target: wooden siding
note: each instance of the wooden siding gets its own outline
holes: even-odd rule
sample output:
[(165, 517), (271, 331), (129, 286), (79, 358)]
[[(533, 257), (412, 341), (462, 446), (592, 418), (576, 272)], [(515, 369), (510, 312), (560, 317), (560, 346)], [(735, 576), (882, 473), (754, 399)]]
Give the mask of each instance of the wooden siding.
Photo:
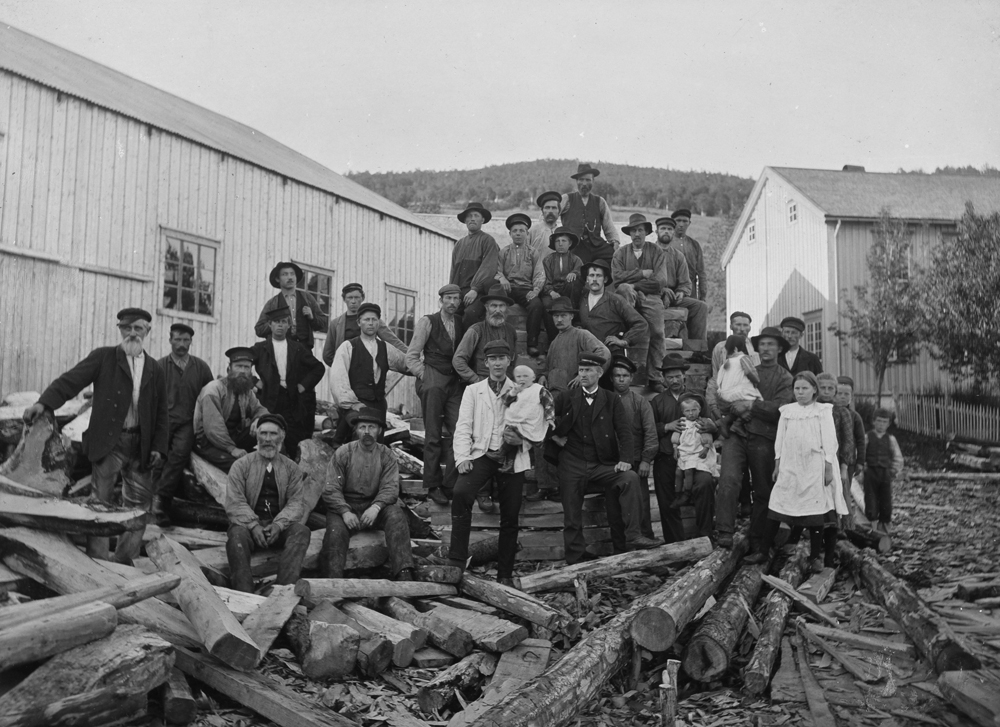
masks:
[[(0, 70), (0, 318), (5, 324), (5, 338), (0, 357), (0, 391), (40, 390), (94, 347), (118, 341), (115, 312), (126, 305), (139, 305), (156, 314), (146, 349), (157, 358), (168, 353), (168, 326), (180, 320), (196, 329), (192, 353), (207, 360), (218, 375), (225, 371), (225, 349), (256, 341), (253, 328), (264, 301), (275, 293), (266, 278), (276, 260), (291, 259), (333, 271), (333, 316), (340, 313), (339, 289), (348, 282), (362, 282), (373, 302), (383, 303), (385, 284), (417, 291), (417, 315), (437, 310), (437, 291), (449, 271), (452, 240), (234, 158)], [(219, 241), (213, 318), (163, 310), (163, 227)], [(390, 405), (419, 409), (410, 378), (390, 395)], [(331, 399), (328, 380), (318, 387), (319, 398)], [(325, 336), (317, 337), (316, 354), (320, 354)]]

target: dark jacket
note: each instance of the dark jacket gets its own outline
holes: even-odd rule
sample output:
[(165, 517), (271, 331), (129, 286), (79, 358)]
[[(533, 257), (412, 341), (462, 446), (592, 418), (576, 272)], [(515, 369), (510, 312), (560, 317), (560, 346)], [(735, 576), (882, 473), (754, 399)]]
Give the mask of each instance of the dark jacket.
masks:
[[(659, 442), (659, 453), (671, 458), (673, 457), (673, 445), (671, 439), (673, 432), (665, 429), (665, 425), (672, 423), (682, 418), (683, 414), (678, 398), (669, 390), (656, 395), (650, 402), (653, 414), (656, 434)], [(701, 407), (700, 418), (711, 418), (707, 405)], [(716, 431), (714, 425), (705, 430), (712, 434)]]
[(748, 433), (765, 437), (773, 442), (776, 438), (778, 421), (780, 417), (780, 406), (794, 402), (792, 375), (780, 366), (774, 365), (770, 366), (758, 365), (756, 369), (760, 378), (758, 389), (763, 397), (763, 401), (754, 401), (751, 410), (751, 418), (745, 425), (745, 429)]
[(207, 362), (190, 354), (188, 363), (183, 371), (176, 365), (169, 354), (158, 361), (165, 380), (169, 423), (172, 428), (193, 423), (195, 406), (201, 390), (215, 379)]
[[(312, 421), (316, 408), (315, 386), (321, 381), (326, 369), (323, 363), (316, 359), (310, 349), (290, 339), (286, 339), (288, 347), (286, 374), (286, 384), (289, 404), (298, 414), (302, 424)], [(259, 393), (258, 399), (263, 406), (272, 412), (277, 410), (277, 400), (280, 387), (280, 376), (276, 362), (272, 339), (257, 342), (252, 348), (254, 355), (254, 367), (263, 384), (263, 388)], [(302, 385), (306, 391), (302, 395), (298, 391), (298, 385)]]
[[(93, 384), (94, 390), (91, 425), (83, 437), (83, 452), (91, 462), (98, 462), (110, 453), (118, 441), (132, 400), (133, 385), (131, 371), (121, 345), (96, 348), (82, 361), (52, 382), (42, 395), (38, 402), (55, 411), (87, 386)], [(169, 426), (164, 375), (155, 359), (145, 354), (138, 406), (142, 467), (148, 467), (150, 453), (155, 450), (165, 456), (168, 449)]]
[(798, 373), (805, 371), (809, 371), (817, 375), (823, 372), (823, 368), (819, 357), (813, 353), (805, 349), (800, 347), (795, 359), (793, 367), (789, 368), (784, 354), (779, 354), (778, 359), (779, 365), (790, 372), (793, 377)]
[[(593, 403), (592, 428), (595, 449), (600, 463), (606, 465), (614, 465), (620, 462), (632, 463), (636, 460), (635, 446), (630, 423), (618, 395), (598, 387)], [(559, 446), (551, 441), (551, 436), (572, 436), (571, 431), (582, 409), (586, 404), (583, 397), (583, 387), (578, 387), (570, 391), (555, 391), (555, 428), (546, 443), (545, 458), (551, 462), (558, 462)]]
[[(294, 339), (311, 349), (314, 343), (314, 331), (321, 332), (327, 329), (328, 318), (314, 296), (301, 290), (296, 290), (296, 308), (294, 312), (296, 329)], [(270, 338), (270, 328), (266, 313), (286, 305), (283, 293), (280, 292), (266, 302), (255, 325), (255, 332), (258, 337), (265, 338)], [(303, 306), (309, 306), (313, 316), (311, 320), (302, 313)], [(291, 330), (288, 338), (292, 337)]]

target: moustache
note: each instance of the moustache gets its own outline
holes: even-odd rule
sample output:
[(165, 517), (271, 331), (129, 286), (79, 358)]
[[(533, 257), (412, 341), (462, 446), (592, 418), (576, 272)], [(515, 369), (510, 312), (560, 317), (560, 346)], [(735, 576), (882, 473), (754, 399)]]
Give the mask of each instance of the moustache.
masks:
[(371, 435), (366, 434), (361, 436), (360, 440), (362, 444), (369, 445), (375, 442), (375, 437)]

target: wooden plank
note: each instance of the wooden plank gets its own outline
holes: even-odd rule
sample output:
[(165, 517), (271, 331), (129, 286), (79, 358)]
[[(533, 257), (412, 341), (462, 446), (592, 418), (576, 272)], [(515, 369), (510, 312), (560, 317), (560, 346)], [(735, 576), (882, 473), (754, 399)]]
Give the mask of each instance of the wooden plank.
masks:
[(810, 578), (797, 589), (800, 594), (812, 602), (817, 605), (823, 601), (833, 586), (835, 581), (837, 572), (835, 568), (825, 568), (819, 573), (813, 574)]
[(197, 454), (192, 452), (190, 459), (190, 469), (196, 480), (220, 506), (225, 506), (225, 497), (228, 484), (228, 475)]
[(176, 526), (161, 528), (154, 524), (147, 524), (143, 537), (144, 541), (149, 541), (163, 534), (191, 551), (213, 547), (224, 547), (227, 541), (227, 533), (213, 530)]
[(946, 699), (959, 710), (970, 717), (979, 725), (986, 727), (995, 727), (1000, 711), (1000, 671), (981, 669), (979, 670), (945, 671), (938, 677), (937, 686)]
[(792, 639), (798, 653), (798, 664), (802, 681), (813, 722), (814, 727), (838, 727), (830, 710), (822, 689), (812, 672), (808, 662), (808, 656), (800, 637), (796, 635)]
[(835, 629), (810, 623), (809, 630), (824, 638), (834, 640), (855, 647), (878, 652), (893, 654), (910, 658), (916, 658), (916, 651), (914, 646), (908, 643), (891, 641), (861, 634), (857, 634), (841, 629)]
[(435, 646), (460, 658), (472, 651), (473, 641), (471, 634), (436, 614), (432, 611), (425, 613), (418, 611), (412, 604), (399, 598), (389, 597), (382, 602), (381, 609), (397, 620), (405, 622), (427, 631), (429, 641)]
[(295, 608), (299, 604), (301, 597), (295, 594), (293, 585), (275, 585), (266, 600), (243, 620), (243, 627), (252, 640), (256, 643), (260, 650), (261, 658), (268, 652)]
[(528, 637), (528, 631), (524, 626), (516, 625), (508, 621), (477, 612), (465, 611), (432, 601), (420, 600), (419, 604), (424, 608), (432, 609), (433, 613), (445, 619), (471, 634), (475, 644), (480, 648), (496, 652), (505, 652)]
[(546, 669), (551, 651), (551, 643), (545, 640), (535, 639), (526, 639), (501, 655), (491, 681), (484, 690), (480, 699), (466, 707), (463, 711), (454, 715), (448, 723), (448, 727), (461, 727), (474, 724), (477, 718), (519, 686), (541, 675)]
[(773, 588), (777, 589), (790, 598), (796, 604), (809, 614), (825, 623), (829, 624), (835, 628), (839, 627), (839, 622), (817, 606), (811, 601), (800, 594), (786, 582), (778, 578), (766, 575), (762, 575), (762, 580)]
[(393, 665), (404, 668), (410, 664), (414, 652), (424, 646), (428, 637), (427, 631), (408, 623), (397, 620), (359, 604), (352, 602), (344, 602), (341, 607), (346, 614), (374, 633), (387, 639), (393, 643)]
[(795, 657), (788, 637), (782, 638), (780, 664), (771, 682), (771, 701), (776, 702), (804, 702), (806, 698), (799, 670), (795, 661)]
[(175, 667), (171, 671), (167, 681), (163, 686), (163, 691), (161, 697), (164, 718), (169, 724), (186, 725), (193, 721), (197, 714), (197, 704), (194, 698), (187, 680), (182, 672)]
[(61, 612), (16, 625), (0, 627), (0, 671), (15, 666), (41, 660), (106, 636), (114, 630), (117, 624), (117, 611), (112, 605), (101, 602), (83, 604)]
[(829, 644), (817, 634), (811, 631), (803, 619), (800, 617), (796, 619), (796, 625), (800, 634), (808, 641), (830, 656), (842, 665), (844, 669), (857, 679), (867, 683), (879, 681), (882, 677), (880, 670), (857, 658), (843, 652)]
[(99, 506), (91, 507), (56, 498), (41, 498), (20, 496), (0, 492), (0, 525), (22, 526), (66, 534), (97, 536), (109, 536), (142, 529), (145, 525), (146, 513), (138, 509), (118, 510)]
[(295, 585), (296, 594), (311, 601), (328, 600), (334, 601), (348, 599), (389, 597), (393, 596), (402, 598), (457, 595), (457, 588), (451, 585), (431, 582), (405, 581), (395, 581), (384, 579), (318, 578), (301, 578)]

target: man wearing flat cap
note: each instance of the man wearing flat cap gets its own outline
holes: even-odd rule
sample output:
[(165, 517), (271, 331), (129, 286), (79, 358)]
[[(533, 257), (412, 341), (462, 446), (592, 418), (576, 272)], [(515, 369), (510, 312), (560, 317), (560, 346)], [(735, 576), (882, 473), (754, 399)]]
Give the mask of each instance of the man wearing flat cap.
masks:
[(202, 389), (197, 398), (194, 411), (195, 453), (227, 473), (235, 461), (254, 449), (256, 445), (255, 427), (258, 419), (269, 412), (256, 398), (252, 371), (254, 352), (250, 347), (234, 347), (224, 352), (229, 360), (226, 376), (211, 382)]
[(673, 233), (677, 223), (670, 217), (661, 217), (655, 221), (659, 247), (664, 255), (664, 266), (666, 273), (666, 283), (662, 291), (662, 298), (666, 308), (683, 308), (687, 310), (687, 318), (686, 327), (688, 334), (687, 344), (691, 351), (707, 352), (708, 304), (691, 296), (692, 286), (688, 264), (684, 254), (673, 240)]
[(495, 281), (499, 248), (494, 238), (482, 230), (482, 226), (492, 218), (491, 212), (478, 202), (470, 202), (465, 209), (457, 215), (458, 219), (466, 225), (468, 232), (466, 236), (457, 241), (453, 249), (451, 270), (449, 282), (458, 286), (462, 291), (462, 302), (459, 313), (463, 318), (466, 329), (483, 318), (485, 310), (481, 297), (487, 293)]
[(561, 193), (556, 191), (547, 191), (538, 196), (536, 203), (540, 211), (540, 218), (531, 225), (528, 232), (528, 245), (534, 249), (543, 260), (548, 255), (551, 249), (549, 245), (551, 236), (558, 226), (562, 197)]
[[(462, 321), (456, 314), (461, 300), (461, 290), (457, 285), (449, 284), (438, 290), (440, 311), (422, 317), (416, 322), (412, 340), (406, 354), (406, 362), (410, 372), (417, 377), (417, 391), (420, 398), (425, 428), (425, 440), (423, 452), (424, 472), (424, 484), (431, 499), (439, 504), (446, 505), (450, 501), (457, 477), (452, 448), (443, 442), (445, 429), (450, 436), (455, 431), (464, 386), (453, 365), (454, 353), (464, 333)], [(446, 468), (442, 477), (442, 464)]]
[[(499, 251), (496, 279), (506, 294), (516, 303), (524, 307), (527, 313), (527, 352), (529, 356), (538, 356), (538, 338), (542, 325), (545, 309), (540, 296), (545, 283), (545, 275), (540, 255), (527, 244), (527, 237), (530, 219), (525, 213), (515, 213), (507, 217), (505, 224), (510, 232), (512, 243)], [(546, 328), (550, 340), (556, 336), (550, 320), (546, 318)]]
[(803, 320), (789, 315), (782, 320), (779, 327), (784, 338), (788, 344), (787, 350), (778, 356), (778, 364), (783, 368), (789, 371), (793, 377), (803, 371), (809, 371), (817, 375), (823, 372), (822, 364), (818, 356), (800, 346), (800, 341), (805, 329), (805, 324)]
[[(151, 328), (151, 314), (139, 308), (125, 308), (118, 313), (118, 326), (122, 340), (119, 345), (94, 349), (85, 359), (51, 383), (36, 403), (25, 410), (23, 419), (30, 424), (39, 416), (51, 414), (89, 385), (93, 385), (91, 427), (84, 433), (83, 451), (93, 465), (93, 489), (99, 501), (109, 505), (113, 503), (115, 481), (120, 473), (123, 480), (122, 497), (125, 506), (151, 512), (154, 493), (153, 469), (162, 464), (168, 448), (169, 422), (164, 375), (157, 362), (143, 350), (143, 343)], [(139, 554), (144, 528), (119, 535), (114, 557), (117, 562), (130, 563)], [(107, 537), (90, 537), (86, 551), (93, 557), (107, 560), (109, 544)]]
[(410, 548), (410, 535), (406, 517), (398, 504), (399, 490), (398, 463), (390, 448), (377, 442), (385, 426), (383, 413), (369, 407), (349, 414), (356, 439), (338, 448), (330, 462), (322, 495), (326, 508), (327, 523), (319, 565), (321, 576), (325, 578), (344, 578), (351, 534), (360, 530), (379, 529), (384, 532), (388, 550), (391, 575), (396, 580), (413, 580), (413, 560)]
[[(489, 374), (485, 353), (485, 346), (493, 340), (503, 340), (512, 352), (516, 350), (516, 330), (507, 321), (508, 307), (514, 303), (505, 293), (501, 286), (495, 284), (481, 300), (486, 305), (486, 318), (466, 329), (453, 358), (453, 367), (466, 384), (470, 385), (488, 378)], [(508, 376), (513, 375), (513, 361), (512, 359)]]
[(692, 284), (692, 297), (702, 301), (707, 301), (708, 288), (705, 270), (704, 257), (701, 244), (687, 234), (691, 219), (691, 211), (687, 209), (677, 209), (670, 215), (677, 225), (674, 234), (675, 245), (683, 253), (688, 264), (689, 272)]
[[(363, 287), (360, 283), (349, 283), (342, 288), (342, 298), (347, 308), (346, 312), (335, 318), (331, 319), (326, 340), (324, 344), (322, 359), (327, 366), (332, 366), (336, 351), (343, 342), (360, 336), (360, 328), (358, 321), (358, 310), (365, 301), (365, 293)], [(402, 342), (394, 332), (380, 319), (377, 335), (384, 342), (400, 351), (405, 353), (407, 349), (406, 344)]]
[(560, 212), (562, 223), (577, 235), (580, 243), (576, 253), (584, 263), (599, 261), (609, 264), (613, 254), (619, 244), (618, 232), (613, 221), (610, 208), (605, 199), (591, 193), (595, 178), (600, 174), (599, 170), (588, 163), (580, 163), (576, 173), (570, 176), (576, 181), (578, 191), (562, 195)]
[(278, 307), (267, 313), (270, 330), (270, 337), (253, 345), (254, 365), (259, 381), (257, 385), (259, 400), (270, 413), (282, 415), (286, 423), (284, 444), (288, 456), (293, 459), (297, 458), (299, 442), (311, 438), (314, 427), (316, 404), (315, 388), (326, 372), (325, 365), (314, 357), (311, 349), (289, 338), (291, 319), (290, 310), (286, 307)]
[(293, 461), (280, 453), (286, 432), (286, 423), (280, 415), (266, 414), (259, 419), (256, 430), (257, 447), (255, 451), (237, 460), (230, 469), (225, 501), (225, 510), (230, 523), (226, 548), (231, 574), (230, 580), (234, 590), (252, 592), (254, 585), (251, 569), (251, 553), (273, 547), (282, 548), (275, 585), (293, 585), (299, 578), (304, 558), (310, 542), (310, 530), (302, 523), (307, 515), (307, 494), (314, 486), (307, 472)]
[(270, 335), (268, 313), (276, 308), (287, 307), (291, 312), (291, 323), (289, 338), (312, 350), (314, 342), (314, 332), (321, 332), (327, 328), (327, 317), (317, 299), (310, 293), (300, 289), (303, 285), (305, 274), (299, 265), (290, 261), (281, 261), (270, 272), (268, 279), (273, 287), (279, 289), (279, 293), (265, 303), (255, 327), (255, 332), (258, 337), (265, 338)]
[(169, 422), (169, 447), (165, 462), (156, 481), (153, 514), (158, 526), (170, 526), (169, 511), (175, 491), (188, 464), (195, 439), (193, 422), (195, 405), (201, 390), (214, 380), (211, 369), (205, 361), (189, 353), (195, 329), (183, 323), (174, 323), (170, 328), (169, 343), (172, 351), (157, 362), (164, 374)]
[(634, 446), (632, 468), (639, 476), (640, 486), (640, 504), (642, 509), (641, 532), (646, 538), (653, 538), (649, 492), (649, 478), (652, 473), (652, 467), (659, 448), (653, 412), (649, 401), (630, 387), (638, 367), (631, 360), (623, 356), (615, 356), (612, 362), (610, 372), (614, 392), (618, 395), (633, 435)]
[(370, 302), (361, 304), (358, 310), (359, 336), (343, 342), (337, 350), (331, 369), (333, 394), (339, 410), (340, 416), (334, 438), (337, 443), (344, 443), (351, 437), (352, 431), (345, 415), (350, 411), (369, 407), (379, 410), (384, 415), (388, 407), (386, 397), (386, 379), (390, 370), (406, 375), (411, 375), (407, 367), (405, 354), (380, 339), (377, 334), (382, 313), (379, 306)]
[(612, 281), (611, 269), (604, 261), (583, 264), (582, 271), (586, 288), (581, 294), (578, 311), (580, 323), (598, 339), (608, 347), (613, 355), (628, 352), (629, 357), (643, 370), (646, 364), (644, 354), (640, 362), (634, 351), (646, 349), (649, 339), (648, 324), (638, 311), (621, 297), (612, 293), (607, 287)]

